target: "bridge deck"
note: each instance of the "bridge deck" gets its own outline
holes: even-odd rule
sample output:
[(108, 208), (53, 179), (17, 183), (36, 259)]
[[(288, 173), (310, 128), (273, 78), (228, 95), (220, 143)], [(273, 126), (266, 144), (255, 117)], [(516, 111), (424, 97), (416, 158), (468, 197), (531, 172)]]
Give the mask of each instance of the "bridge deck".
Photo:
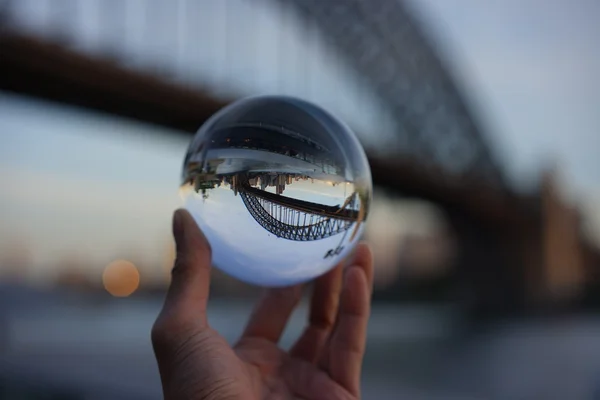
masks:
[[(200, 91), (193, 91), (142, 73), (127, 70), (107, 61), (92, 59), (59, 46), (13, 33), (2, 33), (0, 37), (2, 52), (0, 59), (0, 89), (30, 95), (144, 121), (192, 133), (213, 113), (229, 102), (209, 97)], [(398, 161), (393, 163), (370, 156), (374, 183), (411, 196), (418, 196), (445, 206), (463, 209), (470, 216), (497, 229), (504, 228), (512, 230), (536, 224), (540, 220), (535, 200), (516, 196), (478, 181), (463, 182), (412, 161)]]

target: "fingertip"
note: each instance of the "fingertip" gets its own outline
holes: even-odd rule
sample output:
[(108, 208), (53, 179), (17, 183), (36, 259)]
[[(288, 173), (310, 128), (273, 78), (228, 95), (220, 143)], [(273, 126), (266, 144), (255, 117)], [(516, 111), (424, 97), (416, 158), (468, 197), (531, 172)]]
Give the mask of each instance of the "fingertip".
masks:
[(174, 211), (174, 217), (179, 218), (183, 221), (187, 218), (191, 218), (191, 214), (190, 213), (187, 209), (183, 208), (179, 208)]
[(352, 292), (363, 287), (367, 287), (369, 283), (367, 276), (364, 270), (361, 266), (357, 265), (350, 265), (346, 270), (344, 276), (344, 287), (348, 290)]
[(342, 261), (333, 268), (322, 275), (315, 279), (314, 284), (316, 286), (328, 286), (338, 281), (341, 281), (341, 277), (343, 276), (344, 264)]
[(351, 265), (359, 268), (363, 270), (363, 271), (370, 289), (373, 282), (374, 257), (370, 245), (366, 242), (363, 241), (358, 244)]
[(173, 226), (176, 248), (176, 257), (175, 264), (171, 272), (172, 275), (193, 274), (200, 269), (210, 269), (212, 257), (212, 250), (210, 244), (193, 217), (190, 212), (184, 209), (179, 209), (174, 212), (173, 221)]
[(172, 222), (172, 229), (173, 235), (176, 241), (180, 241), (182, 239), (183, 233), (183, 221), (184, 215), (182, 215), (185, 210), (181, 209), (177, 209), (174, 213), (173, 215)]
[(367, 273), (360, 265), (352, 265), (345, 270), (340, 306), (340, 311), (355, 315), (361, 315), (368, 314), (370, 306), (371, 286)]
[(361, 241), (357, 246), (354, 263), (361, 265), (373, 264), (373, 255), (372, 250), (369, 244), (365, 241)]
[(173, 232), (176, 242), (182, 244), (186, 241), (193, 241), (195, 242), (200, 241), (202, 244), (202, 248), (206, 247), (210, 248), (208, 241), (202, 230), (190, 212), (183, 208), (179, 208), (174, 212), (173, 219)]
[(173, 230), (175, 235), (177, 230), (182, 233), (188, 230), (191, 223), (197, 227), (193, 217), (188, 210), (183, 208), (179, 208), (174, 212), (173, 219)]
[(197, 319), (206, 325), (206, 319), (205, 315), (210, 286), (210, 275), (212, 255), (210, 245), (192, 216), (186, 209), (177, 209), (173, 216), (173, 230), (176, 246), (176, 258), (171, 273), (171, 281), (165, 301), (164, 310), (168, 310), (168, 314), (178, 323), (186, 324)]

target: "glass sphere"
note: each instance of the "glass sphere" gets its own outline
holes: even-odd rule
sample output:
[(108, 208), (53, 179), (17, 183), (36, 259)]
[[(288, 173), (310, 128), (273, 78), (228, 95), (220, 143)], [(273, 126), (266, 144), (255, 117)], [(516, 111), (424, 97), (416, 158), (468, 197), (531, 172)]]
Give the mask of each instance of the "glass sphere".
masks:
[(372, 193), (371, 173), (364, 150), (352, 131), (343, 123), (318, 106), (296, 98), (279, 96), (261, 96), (240, 100), (226, 107), (211, 117), (199, 130), (190, 144), (184, 160), (181, 191), (185, 206), (203, 231), (212, 248), (213, 265), (239, 280), (256, 285), (270, 287), (286, 286), (308, 281), (330, 270), (348, 255), (361, 237), (369, 211)]

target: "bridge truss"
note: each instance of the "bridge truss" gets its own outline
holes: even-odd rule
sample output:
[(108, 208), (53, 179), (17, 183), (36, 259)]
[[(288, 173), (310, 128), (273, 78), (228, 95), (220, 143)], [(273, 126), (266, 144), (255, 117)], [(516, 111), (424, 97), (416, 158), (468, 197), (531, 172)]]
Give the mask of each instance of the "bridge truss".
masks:
[[(242, 185), (239, 192), (244, 204), (256, 222), (266, 230), (280, 238), (296, 241), (311, 241), (324, 239), (347, 231), (358, 220), (358, 212), (351, 209), (339, 209), (297, 200), (282, 196), (269, 193), (246, 185)], [(347, 205), (353, 207), (353, 201)]]
[(465, 101), (450, 75), (448, 67), (442, 63), (429, 41), (406, 9), (405, 1), (396, 0), (278, 0), (282, 2), (294, 5), (303, 17), (316, 23), (325, 36), (357, 72), (359, 76), (367, 80), (372, 89), (389, 108), (394, 116), (396, 143), (389, 148), (395, 152), (402, 151), (406, 157), (411, 157), (420, 164), (469, 180), (484, 181), (501, 190), (507, 190), (507, 182), (482, 132), (466, 105)]

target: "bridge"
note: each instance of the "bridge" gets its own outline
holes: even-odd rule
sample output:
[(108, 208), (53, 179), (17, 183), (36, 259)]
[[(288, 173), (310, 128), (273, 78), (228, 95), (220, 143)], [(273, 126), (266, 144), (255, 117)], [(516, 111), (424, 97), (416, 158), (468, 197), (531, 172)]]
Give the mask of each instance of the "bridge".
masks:
[[(293, 71), (302, 78), (301, 87), (318, 87), (320, 70), (336, 70), (350, 78), (330, 99), (313, 93), (306, 96), (337, 108), (338, 99), (349, 93), (358, 93), (347, 108), (334, 111), (349, 118), (367, 150), (375, 184), (400, 195), (428, 200), (443, 210), (457, 238), (458, 246), (454, 279), (464, 287), (477, 308), (490, 312), (519, 308), (553, 292), (545, 261), (559, 250), (549, 249), (545, 237), (559, 234), (560, 227), (549, 233), (546, 219), (560, 207), (548, 208), (544, 191), (526, 195), (513, 190), (488, 142), (485, 131), (427, 35), (410, 15), (402, 1), (382, 0), (359, 1), (279, 0), (256, 1), (256, 9), (272, 9), (279, 26), (293, 25), (311, 39), (312, 46), (321, 49), (313, 58), (309, 50), (293, 55), (298, 62), (286, 64), (282, 57), (264, 61), (258, 56), (249, 60), (268, 75), (281, 75), (284, 69), (297, 68), (302, 59), (330, 59), (307, 71)], [(231, 59), (240, 54), (226, 52), (210, 62), (222, 66), (206, 73), (207, 79), (192, 79), (182, 60), (201, 44), (197, 40), (202, 23), (194, 20), (181, 1), (168, 2), (169, 6), (145, 4), (142, 9), (126, 14), (117, 3), (96, 1), (98, 26), (104, 26), (105, 43), (96, 47), (82, 41), (75, 31), (69, 32), (70, 21), (79, 21), (73, 11), (59, 8), (40, 19), (51, 23), (42, 26), (18, 19), (19, 1), (6, 1), (0, 17), (5, 23), (0, 38), (0, 89), (92, 109), (169, 127), (192, 134), (213, 113), (241, 94), (253, 94), (255, 89), (235, 90), (236, 83), (251, 81), (250, 74)], [(260, 12), (250, 11), (241, 18), (222, 0), (223, 7), (202, 19), (231, 21), (237, 29), (210, 33), (210, 41), (218, 40), (228, 45), (239, 40), (239, 50), (248, 52), (247, 39), (263, 21)], [(284, 225), (302, 214), (296, 209), (277, 224), (277, 235), (304, 239), (341, 231), (348, 220), (320, 216), (304, 231), (289, 232)], [(138, 26), (135, 36), (162, 49), (163, 55), (159, 64), (138, 59), (122, 44), (128, 36), (126, 15), (148, 15)], [(264, 210), (274, 207), (283, 212), (281, 201), (257, 195), (246, 187), (242, 197), (258, 222), (271, 226), (274, 216)], [(381, 124), (374, 126), (357, 117), (370, 105), (361, 103), (361, 98), (384, 105), (375, 117)], [(289, 47), (277, 36), (275, 46), (282, 55)], [(388, 291), (390, 297), (402, 290), (399, 282)], [(297, 93), (282, 87), (272, 87), (273, 92)], [(329, 221), (317, 230), (316, 221)], [(249, 6), (241, 0), (236, 2), (240, 8)], [(214, 77), (224, 70), (227, 76)], [(255, 43), (253, 50), (265, 47)], [(156, 21), (171, 21), (159, 26)], [(165, 54), (176, 48), (176, 54)], [(303, 211), (311, 219), (311, 211)]]
[(243, 190), (239, 192), (244, 204), (254, 219), (265, 229), (280, 238), (296, 241), (311, 241), (324, 239), (346, 231), (351, 227), (354, 221), (350, 219), (333, 216), (323, 215), (319, 213), (306, 210), (301, 210), (281, 203), (294, 199), (286, 198), (281, 198), (276, 202), (267, 199), (263, 196), (260, 197), (247, 190)]
[(256, 222), (268, 231), (280, 238), (297, 241), (311, 241), (324, 239), (346, 231), (354, 224), (359, 222), (359, 212), (353, 209), (356, 197), (353, 193), (344, 207), (327, 206), (275, 194), (255, 188), (246, 183), (241, 183), (239, 192), (244, 204)]

